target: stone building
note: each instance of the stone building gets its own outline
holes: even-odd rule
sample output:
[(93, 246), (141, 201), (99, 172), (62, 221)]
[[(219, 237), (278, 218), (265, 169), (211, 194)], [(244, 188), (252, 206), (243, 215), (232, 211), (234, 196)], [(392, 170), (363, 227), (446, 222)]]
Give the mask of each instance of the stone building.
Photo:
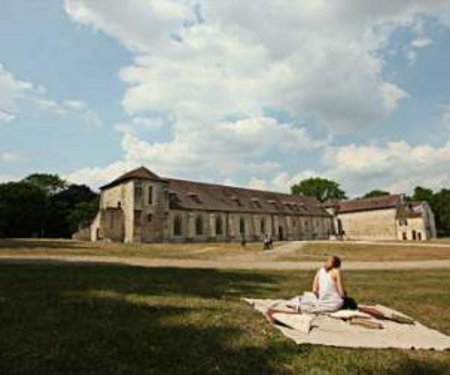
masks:
[(335, 229), (335, 235), (339, 238), (353, 240), (425, 240), (436, 237), (436, 232), (434, 216), (429, 206), (426, 202), (409, 202), (405, 200), (403, 195), (389, 195), (380, 197), (329, 202), (323, 205), (333, 218), (333, 226)]
[(127, 242), (158, 242), (171, 241), (175, 242), (198, 241), (260, 241), (265, 234), (269, 234), (276, 240), (327, 239), (334, 233), (333, 219), (314, 198), (205, 183), (159, 177), (148, 169), (142, 167), (124, 174), (101, 188), (100, 210), (90, 228), (91, 241), (104, 240)]
[(189, 242), (224, 241), (259, 241), (268, 233), (276, 240), (346, 239), (351, 240), (427, 240), (436, 236), (436, 232), (433, 214), (427, 202), (407, 202), (402, 195), (392, 195), (373, 198), (336, 201), (321, 204), (314, 198), (213, 184), (160, 177), (142, 166), (125, 174), (101, 188), (100, 209), (90, 228), (78, 232), (74, 237), (89, 239), (93, 241), (103, 240), (121, 242)]

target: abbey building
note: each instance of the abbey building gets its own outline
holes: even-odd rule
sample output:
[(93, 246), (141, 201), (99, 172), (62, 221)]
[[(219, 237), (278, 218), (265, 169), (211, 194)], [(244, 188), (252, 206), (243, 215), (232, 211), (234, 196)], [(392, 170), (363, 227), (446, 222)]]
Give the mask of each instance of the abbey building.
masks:
[(435, 236), (434, 218), (427, 204), (423, 202), (405, 203), (401, 195), (377, 198), (332, 202), (322, 205), (315, 198), (191, 181), (160, 177), (142, 166), (125, 174), (102, 187), (99, 211), (91, 226), (75, 234), (75, 238), (89, 239), (93, 241), (150, 242), (260, 241), (264, 235), (269, 235), (275, 240), (325, 240), (333, 238), (344, 239), (406, 239), (425, 240)]

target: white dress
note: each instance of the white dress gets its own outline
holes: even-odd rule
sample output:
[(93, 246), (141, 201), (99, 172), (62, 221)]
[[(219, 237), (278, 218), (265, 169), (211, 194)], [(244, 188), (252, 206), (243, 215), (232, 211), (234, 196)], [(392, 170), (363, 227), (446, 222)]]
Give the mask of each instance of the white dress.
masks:
[(318, 298), (313, 292), (304, 292), (302, 296), (295, 297), (288, 302), (288, 305), (305, 313), (318, 313), (333, 312), (338, 310), (342, 307), (344, 302), (339, 293), (336, 283), (332, 278), (325, 268), (321, 268), (317, 273), (319, 285), (319, 294)]
[(319, 295), (317, 307), (319, 311), (328, 312), (333, 312), (338, 310), (342, 307), (344, 302), (342, 298), (339, 293), (336, 282), (326, 270), (325, 268), (321, 268), (318, 272), (319, 282)]

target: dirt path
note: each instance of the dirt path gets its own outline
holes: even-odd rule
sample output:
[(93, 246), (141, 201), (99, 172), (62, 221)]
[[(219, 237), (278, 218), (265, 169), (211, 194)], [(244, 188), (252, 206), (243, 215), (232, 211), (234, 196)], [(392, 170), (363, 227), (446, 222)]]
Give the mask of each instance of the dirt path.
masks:
[[(153, 259), (134, 257), (130, 258), (106, 256), (43, 256), (29, 255), (7, 256), (0, 255), (0, 263), (28, 263), (37, 264), (41, 263), (60, 264), (68, 264), (72, 263), (85, 264), (113, 264), (146, 267), (152, 268), (159, 267), (188, 268), (233, 269), (245, 269), (243, 270), (256, 269), (289, 270), (313, 270), (322, 266), (322, 262), (295, 262), (291, 261), (281, 262), (275, 262), (268, 259), (246, 261), (242, 259), (236, 260), (229, 260), (211, 261), (207, 260)], [(350, 261), (345, 263), (343, 268), (346, 270), (397, 270), (420, 269), (446, 269), (450, 268), (450, 260), (427, 260), (423, 261), (403, 261), (371, 262)]]

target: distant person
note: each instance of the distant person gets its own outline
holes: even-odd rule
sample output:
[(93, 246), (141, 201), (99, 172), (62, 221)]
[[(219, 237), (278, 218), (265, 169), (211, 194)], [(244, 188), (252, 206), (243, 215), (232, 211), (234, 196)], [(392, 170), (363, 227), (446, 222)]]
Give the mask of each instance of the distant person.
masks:
[(267, 233), (264, 235), (263, 242), (263, 250), (269, 250), (270, 248), (270, 238), (268, 234)]
[(269, 234), (269, 249), (272, 250), (273, 250), (274, 246), (273, 243), (273, 239), (271, 234)]

